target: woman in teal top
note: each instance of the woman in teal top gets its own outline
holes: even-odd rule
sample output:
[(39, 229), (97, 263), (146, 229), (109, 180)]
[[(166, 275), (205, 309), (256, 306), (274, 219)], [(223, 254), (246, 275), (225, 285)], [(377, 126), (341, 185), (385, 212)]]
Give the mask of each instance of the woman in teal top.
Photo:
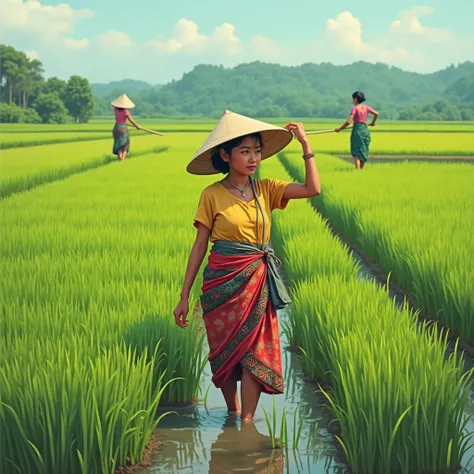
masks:
[(374, 126), (378, 117), (378, 112), (377, 112), (369, 106), (362, 103), (366, 101), (365, 95), (362, 92), (358, 91), (352, 95), (354, 105), (349, 116), (349, 117), (343, 125), (334, 131), (339, 132), (348, 127), (353, 121), (354, 123), (351, 135), (351, 154), (354, 160), (356, 169), (362, 169), (367, 161), (368, 160), (369, 148), (371, 139), (370, 132), (367, 127), (367, 118), (370, 113), (374, 116), (369, 126)]

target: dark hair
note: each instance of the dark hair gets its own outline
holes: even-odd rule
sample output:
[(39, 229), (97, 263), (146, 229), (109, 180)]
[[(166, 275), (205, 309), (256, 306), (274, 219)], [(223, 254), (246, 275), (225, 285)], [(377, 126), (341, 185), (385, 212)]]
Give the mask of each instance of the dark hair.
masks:
[(358, 102), (360, 104), (366, 101), (366, 98), (364, 93), (360, 91), (357, 91), (352, 94), (352, 98), (355, 98)]
[(211, 158), (212, 164), (215, 170), (225, 174), (229, 173), (230, 169), (229, 163), (223, 160), (220, 155), (220, 150), (224, 150), (228, 156), (231, 156), (232, 150), (240, 145), (247, 137), (251, 137), (258, 141), (261, 147), (263, 144), (262, 137), (260, 133), (254, 133), (235, 138), (217, 146), (212, 150)]

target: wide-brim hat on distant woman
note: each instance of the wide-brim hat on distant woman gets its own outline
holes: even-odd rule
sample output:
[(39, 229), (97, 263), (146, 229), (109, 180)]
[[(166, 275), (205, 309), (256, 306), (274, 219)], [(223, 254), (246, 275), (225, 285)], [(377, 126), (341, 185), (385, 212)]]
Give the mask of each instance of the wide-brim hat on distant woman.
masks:
[(135, 107), (135, 105), (131, 100), (126, 94), (123, 94), (111, 103), (114, 107), (126, 109), (130, 109)]
[(271, 157), (286, 147), (291, 141), (293, 137), (292, 133), (284, 128), (273, 125), (226, 110), (223, 115), (203, 144), (192, 159), (186, 168), (189, 173), (197, 175), (207, 175), (221, 173), (213, 167), (211, 159), (213, 149), (217, 146), (236, 138), (256, 133), (261, 133), (263, 146), (262, 151), (262, 160)]

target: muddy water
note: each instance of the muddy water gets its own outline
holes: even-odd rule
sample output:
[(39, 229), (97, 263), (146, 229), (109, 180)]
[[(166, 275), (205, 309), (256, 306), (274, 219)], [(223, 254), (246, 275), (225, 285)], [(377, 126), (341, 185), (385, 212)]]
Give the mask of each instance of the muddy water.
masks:
[[(272, 416), (272, 396), (262, 394), (254, 424), (242, 424), (237, 416), (228, 414), (220, 391), (211, 384), (211, 376), (209, 367), (207, 367), (201, 384), (203, 395), (210, 386), (206, 403), (200, 401), (198, 405), (177, 410), (179, 415), (168, 415), (160, 424), (157, 430), (158, 437), (164, 444), (162, 449), (153, 457), (152, 466), (140, 472), (149, 474), (154, 473), (191, 473), (195, 474), (208, 473), (307, 473), (318, 474), (322, 473), (341, 474), (344, 468), (334, 461), (330, 435), (325, 428), (326, 423), (319, 405), (319, 400), (314, 393), (315, 386), (305, 382), (300, 362), (297, 355), (283, 349), (282, 358), (285, 386), (285, 394), (274, 397), (277, 417), (277, 430), (279, 434), (282, 413), (285, 405), (287, 414), (289, 450), (272, 450), (269, 434), (262, 406)], [(303, 429), (297, 450), (293, 449), (294, 425), (294, 411), (299, 410), (304, 420)], [(283, 329), (283, 324), (287, 317), (286, 312), (279, 312), (282, 348), (288, 344)]]

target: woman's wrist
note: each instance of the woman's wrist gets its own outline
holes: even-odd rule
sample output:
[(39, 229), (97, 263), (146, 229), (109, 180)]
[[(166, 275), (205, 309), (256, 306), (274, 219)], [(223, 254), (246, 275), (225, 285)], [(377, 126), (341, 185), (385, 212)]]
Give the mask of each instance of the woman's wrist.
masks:
[(306, 138), (300, 142), (302, 146), (303, 154), (306, 155), (312, 153), (311, 146), (308, 139)]

